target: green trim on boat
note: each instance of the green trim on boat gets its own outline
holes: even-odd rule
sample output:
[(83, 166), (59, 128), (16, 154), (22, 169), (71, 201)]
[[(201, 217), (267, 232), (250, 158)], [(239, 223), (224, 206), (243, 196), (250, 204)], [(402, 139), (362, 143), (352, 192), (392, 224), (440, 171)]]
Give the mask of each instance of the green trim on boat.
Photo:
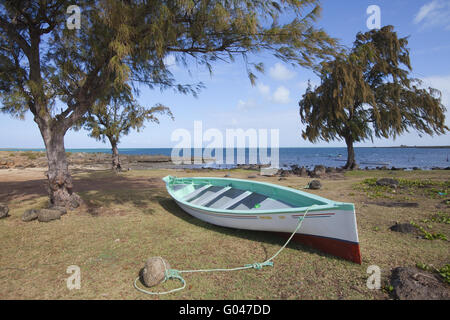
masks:
[[(171, 176), (167, 176), (162, 179), (166, 184), (168, 192), (175, 200), (183, 205), (202, 210), (218, 213), (245, 215), (283, 214), (298, 212), (303, 212), (310, 208), (309, 212), (328, 210), (339, 210), (354, 211), (354, 204), (333, 201), (313, 194), (291, 188), (264, 182), (228, 178), (206, 177), (178, 178)], [(253, 211), (247, 210), (220, 209), (196, 205), (190, 202), (183, 200), (185, 196), (193, 192), (204, 185), (210, 185), (216, 187), (229, 187), (259, 194), (266, 196), (270, 198), (290, 204), (293, 208), (285, 208)], [(187, 185), (183, 188), (174, 191), (173, 185)]]

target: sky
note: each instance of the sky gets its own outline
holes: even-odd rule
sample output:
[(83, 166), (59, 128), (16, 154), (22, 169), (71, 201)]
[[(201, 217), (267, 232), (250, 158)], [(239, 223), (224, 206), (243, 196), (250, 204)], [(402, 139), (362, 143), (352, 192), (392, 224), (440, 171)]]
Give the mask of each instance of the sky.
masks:
[[(139, 132), (133, 132), (122, 138), (119, 148), (173, 148), (178, 142), (171, 140), (172, 134), (176, 129), (185, 129), (193, 133), (194, 121), (201, 121), (203, 129), (219, 129), (225, 137), (225, 129), (279, 129), (279, 146), (284, 147), (345, 147), (344, 141), (309, 143), (301, 138), (301, 132), (304, 127), (300, 121), (298, 102), (304, 93), (309, 79), (314, 84), (319, 84), (319, 79), (308, 69), (287, 65), (266, 53), (251, 57), (251, 61), (265, 63), (265, 74), (258, 74), (256, 85), (252, 86), (246, 74), (244, 62), (238, 58), (233, 64), (218, 63), (214, 68), (212, 77), (206, 69), (192, 66), (190, 75), (176, 60), (175, 56), (167, 57), (166, 62), (177, 80), (182, 83), (193, 83), (202, 82), (205, 86), (196, 98), (191, 96), (179, 94), (169, 90), (163, 92), (142, 88), (141, 94), (138, 100), (141, 104), (150, 107), (159, 103), (169, 106), (175, 118), (174, 122), (165, 116), (160, 116), (160, 124), (148, 123), (145, 128)], [(322, 15), (317, 24), (332, 36), (339, 39), (341, 44), (351, 47), (357, 32), (367, 32), (368, 8), (371, 4), (379, 6), (381, 15), (381, 25), (393, 25), (401, 37), (409, 36), (410, 55), (413, 69), (412, 75), (423, 80), (425, 85), (439, 89), (442, 93), (442, 102), (448, 108), (446, 124), (450, 126), (450, 44), (450, 0), (431, 0), (422, 1), (400, 0), (381, 1), (349, 0), (342, 1), (324, 0)], [(29, 112), (24, 120), (13, 119), (9, 114), (0, 114), (0, 148), (44, 148), (41, 135)], [(395, 139), (377, 139), (356, 144), (356, 147), (412, 145), (450, 145), (450, 134), (439, 136), (421, 136), (412, 131)], [(109, 145), (90, 138), (85, 130), (77, 132), (70, 131), (65, 135), (65, 148), (109, 148)]]

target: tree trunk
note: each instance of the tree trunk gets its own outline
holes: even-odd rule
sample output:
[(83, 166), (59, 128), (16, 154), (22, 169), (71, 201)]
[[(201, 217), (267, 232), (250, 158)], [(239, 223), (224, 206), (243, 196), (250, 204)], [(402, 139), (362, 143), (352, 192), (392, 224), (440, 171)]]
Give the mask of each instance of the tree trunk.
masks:
[(78, 207), (81, 203), (81, 198), (73, 192), (72, 178), (70, 174), (64, 145), (64, 130), (58, 129), (54, 127), (46, 126), (46, 128), (41, 128), (41, 132), (45, 143), (48, 162), (48, 170), (49, 194), (51, 206), (62, 206), (72, 208)]
[(350, 137), (346, 137), (345, 139), (347, 147), (347, 161), (344, 167), (344, 169), (348, 169), (352, 170), (356, 168), (357, 168), (357, 164), (355, 160), (355, 154), (353, 144), (353, 139), (350, 135)]
[(117, 171), (121, 171), (121, 164), (119, 156), (119, 153), (116, 140), (110, 139), (111, 144), (112, 148), (112, 169)]

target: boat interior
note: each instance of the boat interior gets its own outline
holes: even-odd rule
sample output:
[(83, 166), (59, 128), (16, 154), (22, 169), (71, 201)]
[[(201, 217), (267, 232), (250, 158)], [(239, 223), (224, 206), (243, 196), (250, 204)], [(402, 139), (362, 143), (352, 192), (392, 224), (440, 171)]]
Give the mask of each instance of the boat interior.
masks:
[(171, 184), (171, 188), (177, 198), (194, 205), (215, 209), (228, 210), (273, 210), (295, 208), (310, 206), (314, 204), (320, 205), (324, 205), (328, 203), (313, 198), (284, 190), (266, 187), (258, 188), (258, 185), (248, 183), (247, 186), (241, 182), (236, 185), (232, 182), (222, 185), (211, 184), (207, 182), (203, 183), (186, 183), (182, 181), (182, 183)]

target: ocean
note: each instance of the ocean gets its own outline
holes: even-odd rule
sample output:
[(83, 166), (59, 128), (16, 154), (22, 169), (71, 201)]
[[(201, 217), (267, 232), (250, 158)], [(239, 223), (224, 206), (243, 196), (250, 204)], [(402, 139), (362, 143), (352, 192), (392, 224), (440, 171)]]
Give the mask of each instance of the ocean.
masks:
[[(438, 167), (443, 168), (450, 167), (450, 148), (388, 148), (356, 147), (355, 150), (356, 159), (361, 168), (371, 168), (384, 166), (391, 167), (411, 169), (415, 167), (423, 169), (430, 169), (434, 167)], [(339, 167), (345, 164), (347, 152), (345, 148), (279, 148), (279, 163), (280, 167), (287, 168), (293, 165), (303, 166), (311, 168), (318, 164), (333, 167)], [(172, 148), (119, 148), (119, 152), (123, 154), (136, 155), (162, 155), (171, 156)], [(111, 153), (111, 150), (107, 148), (99, 149), (65, 149), (69, 152), (88, 152), (93, 153), (98, 152), (107, 153)], [(235, 148), (233, 164), (222, 165), (212, 164), (203, 164), (202, 167), (230, 168), (236, 165), (237, 161), (237, 151)], [(41, 151), (45, 149), (0, 149), (1, 150), (24, 151), (22, 150)], [(249, 165), (249, 148), (245, 149), (245, 163)], [(224, 160), (226, 157), (226, 150), (223, 150)], [(194, 150), (190, 153), (194, 156)]]

